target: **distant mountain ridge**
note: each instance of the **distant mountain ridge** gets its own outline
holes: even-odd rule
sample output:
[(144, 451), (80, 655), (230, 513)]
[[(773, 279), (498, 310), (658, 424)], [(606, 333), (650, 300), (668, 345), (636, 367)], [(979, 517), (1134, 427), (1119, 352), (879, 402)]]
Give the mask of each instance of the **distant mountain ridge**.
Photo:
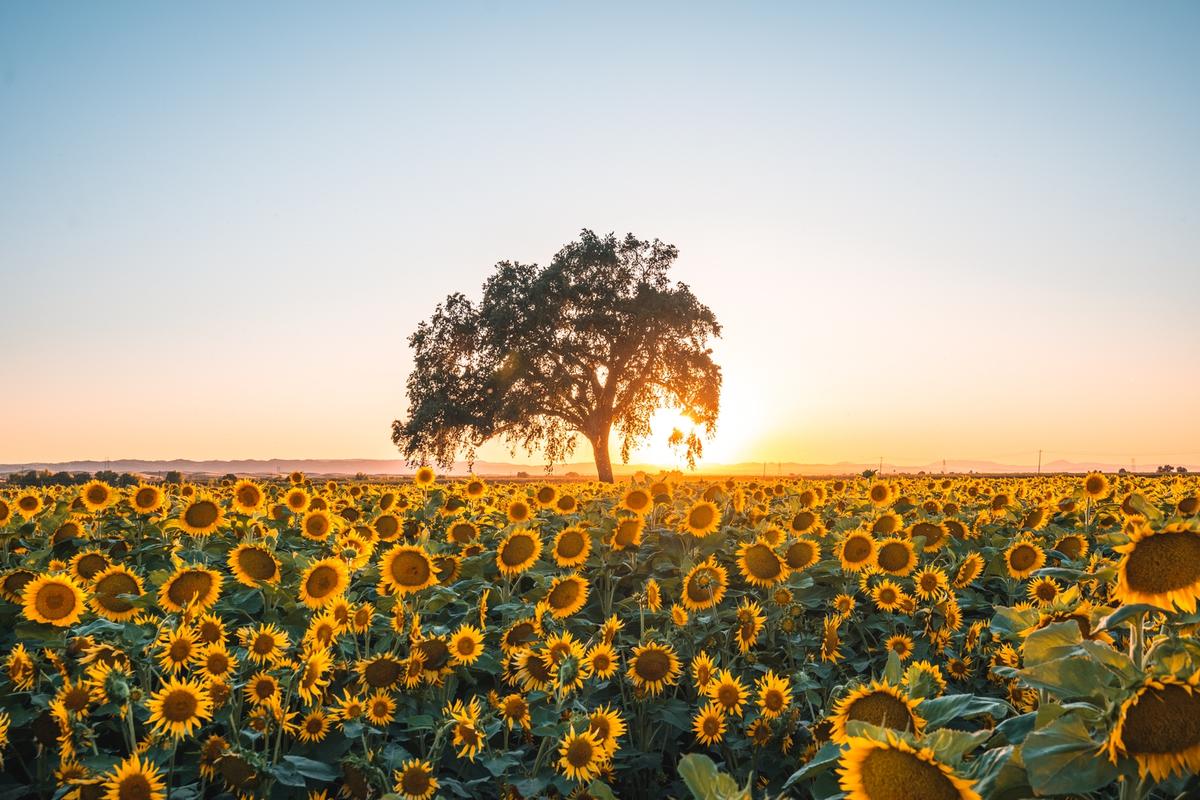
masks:
[[(411, 475), (414, 469), (401, 459), (255, 459), (209, 460), (172, 459), (168, 460), (117, 459), (0, 464), (0, 475), (31, 470), (94, 472), (105, 469), (120, 472), (155, 475), (174, 470), (193, 475), (222, 475), (230, 473), (241, 475), (270, 476), (300, 471), (310, 475), (348, 476), (359, 474), (375, 476)], [(879, 463), (841, 462), (831, 463), (769, 462), (744, 462), (732, 464), (701, 464), (694, 474), (772, 477), (795, 475), (854, 475), (868, 469), (878, 469)], [(883, 464), (883, 473), (928, 474), (976, 472), (984, 474), (1033, 473), (1037, 468), (1032, 464), (1004, 464), (992, 461), (948, 460), (916, 465)], [(532, 477), (545, 474), (544, 465), (486, 461), (476, 461), (473, 466), (457, 461), (452, 468), (441, 472), (453, 475), (475, 474), (480, 476), (511, 477), (522, 471)], [(1084, 473), (1092, 471), (1115, 472), (1129, 465), (1098, 462), (1078, 462), (1058, 460), (1042, 464), (1043, 473)], [(575, 473), (582, 477), (595, 477), (594, 465), (588, 462), (555, 465), (552, 475), (559, 476)], [(628, 476), (639, 470), (655, 474), (667, 467), (647, 464), (613, 465), (616, 474)], [(1190, 471), (1196, 471), (1197, 465), (1183, 465)]]

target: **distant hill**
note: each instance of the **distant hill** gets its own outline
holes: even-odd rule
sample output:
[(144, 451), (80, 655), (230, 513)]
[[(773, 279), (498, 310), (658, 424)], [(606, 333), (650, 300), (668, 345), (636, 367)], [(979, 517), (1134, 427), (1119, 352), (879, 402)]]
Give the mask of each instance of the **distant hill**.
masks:
[[(322, 459), (162, 460), (118, 459), (106, 461), (37, 462), (18, 464), (0, 464), (0, 475), (31, 470), (94, 472), (105, 469), (147, 475), (159, 475), (173, 470), (192, 475), (223, 475), (229, 473), (262, 477), (286, 474), (298, 470), (308, 475), (331, 476), (399, 476), (412, 474), (413, 470), (401, 459)], [(878, 469), (879, 463), (838, 462), (821, 464), (790, 462), (744, 462), (733, 464), (702, 464), (694, 475), (779, 476), (856, 475), (867, 469)], [(1005, 464), (991, 461), (949, 460), (917, 465), (882, 464), (884, 473), (929, 474), (974, 472), (984, 474), (1033, 473), (1037, 467), (1032, 464)], [(474, 474), (485, 477), (511, 477), (523, 472), (535, 477), (546, 473), (542, 465), (504, 462), (476, 461), (473, 466), (459, 461), (452, 469), (440, 471), (454, 475)], [(1042, 471), (1048, 473), (1085, 473), (1091, 471), (1115, 472), (1128, 465), (1097, 462), (1075, 462), (1058, 460), (1042, 464)], [(594, 465), (588, 461), (556, 465), (551, 475), (562, 476), (575, 473), (582, 477), (595, 477)], [(655, 474), (664, 468), (657, 465), (631, 464), (614, 466), (616, 474), (628, 476), (639, 470)], [(1183, 465), (1191, 471), (1197, 471), (1197, 465)]]

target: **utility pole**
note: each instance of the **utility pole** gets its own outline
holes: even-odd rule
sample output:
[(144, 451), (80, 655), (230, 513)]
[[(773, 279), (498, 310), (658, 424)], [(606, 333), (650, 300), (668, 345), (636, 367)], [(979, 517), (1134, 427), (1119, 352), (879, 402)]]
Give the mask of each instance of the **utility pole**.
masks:
[(883, 461), (883, 457), (881, 454), (879, 462), (879, 467), (878, 471), (881, 476), (882, 474)]
[(1038, 458), (1037, 473), (1039, 476), (1041, 472), (1041, 468), (1042, 456), (1043, 452), (1040, 448), (1038, 451)]
[(942, 474), (944, 475), (946, 471), (946, 460), (944, 457), (942, 460)]

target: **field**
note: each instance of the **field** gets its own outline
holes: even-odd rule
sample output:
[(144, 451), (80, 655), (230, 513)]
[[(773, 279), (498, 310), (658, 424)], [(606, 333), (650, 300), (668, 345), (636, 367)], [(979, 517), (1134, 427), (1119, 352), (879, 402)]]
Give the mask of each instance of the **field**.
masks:
[(1, 800), (21, 798), (376, 797), (805, 797), (880, 800), (1041, 797), (1200, 797), (1200, 647), (1195, 638), (1200, 580), (1200, 480), (1184, 476), (907, 477), (703, 482), (677, 475), (641, 476), (623, 484), (447, 481), (425, 468), (404, 485), (306, 480), (111, 487), (105, 484), (0, 491)]

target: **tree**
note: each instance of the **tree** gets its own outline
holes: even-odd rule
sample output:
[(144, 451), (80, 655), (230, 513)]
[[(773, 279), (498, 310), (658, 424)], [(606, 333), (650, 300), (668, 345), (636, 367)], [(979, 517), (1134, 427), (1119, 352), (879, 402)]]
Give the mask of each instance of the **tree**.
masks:
[(408, 418), (392, 422), (392, 439), (411, 464), (433, 460), (448, 467), (460, 451), (473, 461), (477, 447), (495, 437), (530, 453), (540, 449), (550, 466), (571, 456), (579, 434), (591, 442), (599, 479), (610, 483), (613, 476), (609, 447), (614, 428), (620, 437), (622, 462), (650, 434), (650, 418), (658, 408), (676, 408), (697, 426), (681, 442), (691, 466), (702, 452), (702, 439), (715, 433), (722, 375), (707, 343), (722, 330), (712, 311), (695, 297), (687, 285), (668, 280), (667, 273), (679, 253), (673, 245), (583, 231), (579, 239), (564, 246), (546, 267), (502, 260), (484, 286), (482, 300), (476, 305), (460, 293), (451, 294), (409, 338), (415, 366), (407, 381)]

